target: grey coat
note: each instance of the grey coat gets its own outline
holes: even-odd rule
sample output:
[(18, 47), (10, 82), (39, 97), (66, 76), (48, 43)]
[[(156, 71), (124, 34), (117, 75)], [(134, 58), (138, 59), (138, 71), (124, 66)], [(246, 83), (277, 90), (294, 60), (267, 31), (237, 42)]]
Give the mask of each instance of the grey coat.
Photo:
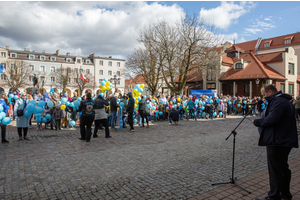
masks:
[(94, 120), (107, 119), (107, 115), (105, 111), (105, 108), (100, 108), (102, 109), (95, 109), (95, 116)]
[(25, 101), (26, 101), (26, 106), (27, 106), (29, 102), (27, 99), (25, 100), (24, 100), (21, 98), (19, 98), (16, 102), (14, 108), (14, 114), (16, 117), (16, 127), (19, 128), (25, 128), (29, 126), (29, 123), (30, 117), (25, 117), (25, 115), (22, 116), (21, 117), (17, 116), (17, 110), (19, 110), (24, 109), (24, 114), (25, 114), (26, 110), (27, 110), (25, 106), (25, 110), (24, 108), (25, 104)]

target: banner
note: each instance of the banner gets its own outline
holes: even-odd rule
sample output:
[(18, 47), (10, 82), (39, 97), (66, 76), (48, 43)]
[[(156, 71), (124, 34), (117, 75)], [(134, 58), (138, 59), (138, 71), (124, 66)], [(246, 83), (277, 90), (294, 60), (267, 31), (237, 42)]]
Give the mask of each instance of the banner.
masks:
[(201, 96), (206, 95), (210, 97), (217, 97), (217, 90), (190, 90), (191, 93), (189, 93), (193, 96), (194, 95), (197, 97), (201, 97), (199, 96), (203, 95)]

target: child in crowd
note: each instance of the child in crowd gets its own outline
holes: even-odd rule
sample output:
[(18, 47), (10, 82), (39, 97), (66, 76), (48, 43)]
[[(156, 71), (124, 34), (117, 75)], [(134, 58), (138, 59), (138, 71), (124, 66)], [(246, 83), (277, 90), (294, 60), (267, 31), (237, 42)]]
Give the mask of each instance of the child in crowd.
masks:
[(55, 121), (55, 125), (57, 131), (57, 129), (61, 130), (61, 121), (64, 117), (63, 110), (61, 109), (59, 104), (57, 104), (55, 110), (54, 108), (53, 114), (52, 116)]

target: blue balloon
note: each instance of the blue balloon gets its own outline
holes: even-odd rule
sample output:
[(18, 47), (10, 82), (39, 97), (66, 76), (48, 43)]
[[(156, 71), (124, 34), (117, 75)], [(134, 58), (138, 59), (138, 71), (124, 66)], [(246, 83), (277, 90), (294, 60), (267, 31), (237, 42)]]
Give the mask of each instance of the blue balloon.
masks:
[(159, 112), (159, 115), (163, 115), (163, 112)]
[(125, 106), (123, 102), (121, 102), (120, 105), (122, 108)]
[(100, 96), (103, 97), (105, 95), (102, 93), (100, 93)]
[(152, 110), (155, 110), (157, 108), (154, 106), (152, 106)]
[(0, 111), (1, 113), (4, 109), (2, 105), (0, 105)]
[(106, 82), (109, 80), (106, 78), (104, 78), (103, 81)]
[(155, 118), (158, 118), (158, 115), (156, 113)]
[(41, 122), (41, 118), (36, 118), (36, 122), (39, 123)]
[(81, 103), (77, 100), (74, 102), (73, 102), (76, 107), (78, 107), (80, 104)]
[(36, 114), (36, 116), (35, 114), (36, 118), (41, 118), (41, 114)]
[(4, 125), (8, 125), (11, 121), (11, 118), (7, 117), (5, 117), (2, 121), (2, 122)]
[(141, 101), (141, 97), (138, 97), (138, 101)]
[(223, 113), (221, 112), (219, 112), (219, 116), (222, 116)]
[(83, 98), (79, 97), (76, 99), (80, 102), (82, 99)]
[(0, 120), (1, 120), (5, 117), (3, 116), (2, 115), (2, 111), (0, 114)]
[(96, 100), (96, 97), (93, 97), (92, 100)]
[(204, 110), (206, 108), (203, 106), (201, 106), (201, 110)]
[(38, 106), (39, 107), (44, 107), (45, 105), (45, 101), (39, 101)]
[(76, 123), (73, 119), (70, 123), (71, 126), (75, 126), (76, 124)]
[(69, 100), (66, 98), (62, 98), (61, 101), (62, 104), (67, 102)]
[(241, 107), (241, 105), (239, 104), (236, 106)]
[(206, 113), (204, 112), (202, 112), (202, 116), (205, 117), (206, 115)]
[(30, 104), (34, 104), (32, 105), (36, 106), (36, 101), (35, 100), (31, 100), (29, 103)]
[(50, 88), (50, 92), (54, 92), (54, 91), (53, 87), (51, 90)]
[(183, 106), (186, 106), (188, 104), (185, 102), (184, 101)]
[(136, 99), (137, 98), (133, 97), (134, 101), (136, 101)]
[(216, 116), (217, 115), (216, 112), (213, 112), (213, 116)]
[(50, 113), (49, 115), (48, 113), (45, 117), (46, 119), (50, 119), (51, 117)]
[(72, 101), (69, 106), (73, 108), (75, 107), (74, 103)]
[(134, 123), (138, 123), (138, 119), (134, 119)]
[(28, 104), (26, 108), (29, 112), (33, 112), (33, 111), (35, 107), (33, 104)]
[(105, 86), (106, 83), (103, 79), (103, 82), (102, 80), (100, 84), (103, 86)]
[(43, 108), (39, 107), (35, 107), (33, 111), (34, 114), (39, 114), (43, 112)]
[(244, 100), (243, 103), (244, 104), (248, 103)]
[(24, 112), (25, 117), (31, 117), (32, 114), (33, 113), (27, 110), (26, 112), (25, 110), (25, 114)]
[(117, 103), (121, 102), (120, 101), (120, 99), (117, 99)]
[(15, 100), (19, 98), (18, 95), (14, 95), (14, 98)]
[(44, 117), (42, 120), (43, 123), (46, 123), (47, 121), (46, 117), (45, 119)]
[(231, 105), (231, 103), (232, 102), (228, 101), (228, 104)]
[(154, 112), (157, 114), (160, 112), (157, 110)]
[(220, 99), (217, 99), (217, 103), (221, 102), (220, 101)]
[(66, 106), (69, 106), (70, 104), (70, 102), (68, 102), (67, 101)]
[(9, 96), (10, 98), (14, 98), (14, 94), (10, 94)]

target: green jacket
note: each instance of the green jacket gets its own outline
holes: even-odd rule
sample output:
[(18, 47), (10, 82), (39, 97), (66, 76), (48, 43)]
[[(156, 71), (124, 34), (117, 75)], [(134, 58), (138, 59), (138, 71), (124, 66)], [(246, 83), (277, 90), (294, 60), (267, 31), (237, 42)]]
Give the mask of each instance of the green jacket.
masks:
[(150, 115), (149, 109), (146, 103), (144, 98), (142, 98), (139, 103), (139, 113), (140, 115), (145, 117)]

